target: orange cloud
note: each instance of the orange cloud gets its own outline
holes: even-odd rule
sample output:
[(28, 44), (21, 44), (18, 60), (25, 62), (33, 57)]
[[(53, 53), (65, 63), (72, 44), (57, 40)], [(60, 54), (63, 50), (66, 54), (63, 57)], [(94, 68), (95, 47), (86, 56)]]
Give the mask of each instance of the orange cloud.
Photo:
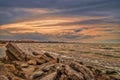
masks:
[[(118, 33), (117, 35), (112, 33), (110, 33), (104, 30), (111, 29), (113, 30), (109, 32), (119, 32), (118, 25), (105, 23), (95, 24), (87, 24), (65, 25), (63, 26), (58, 24), (68, 23), (68, 24), (73, 22), (80, 21), (88, 20), (93, 19), (101, 19), (106, 17), (94, 17), (82, 16), (68, 17), (52, 16), (50, 17), (45, 18), (39, 19), (41, 18), (35, 18), (27, 20), (24, 20), (16, 19), (16, 22), (2, 25), (0, 26), (0, 30), (5, 30), (10, 32), (8, 33), (6, 33), (0, 34), (5, 36), (15, 34), (26, 34), (31, 33), (29, 34), (36, 33), (40, 34), (49, 36), (49, 40), (58, 40), (65, 41), (63, 40), (71, 41), (88, 42), (95, 42), (109, 39), (116, 38), (118, 37)], [(37, 12), (37, 9), (33, 10), (29, 9), (31, 10), (24, 10), (26, 11), (36, 13), (34, 12), (41, 13), (47, 13), (50, 11), (45, 10), (41, 11), (43, 10)], [(114, 26), (109, 28), (108, 26)], [(52, 26), (47, 26), (49, 25), (54, 25)], [(77, 30), (79, 31), (74, 31)], [(59, 25), (56, 25), (57, 24)]]

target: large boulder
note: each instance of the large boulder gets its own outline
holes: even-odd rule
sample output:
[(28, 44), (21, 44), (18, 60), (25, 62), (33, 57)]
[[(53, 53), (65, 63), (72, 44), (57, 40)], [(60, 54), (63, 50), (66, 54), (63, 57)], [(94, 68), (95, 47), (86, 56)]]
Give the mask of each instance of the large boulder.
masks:
[(20, 49), (13, 43), (8, 43), (7, 47), (6, 45), (7, 51), (6, 49), (6, 54), (9, 60), (13, 61), (16, 60), (21, 61), (25, 60), (25, 56), (26, 57), (24, 52)]

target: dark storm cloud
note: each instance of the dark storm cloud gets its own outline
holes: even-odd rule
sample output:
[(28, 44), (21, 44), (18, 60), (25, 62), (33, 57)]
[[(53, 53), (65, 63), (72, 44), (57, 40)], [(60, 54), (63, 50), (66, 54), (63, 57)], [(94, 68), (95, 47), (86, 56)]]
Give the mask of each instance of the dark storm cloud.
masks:
[(51, 5), (51, 3), (55, 0), (1, 0), (0, 2), (0, 6), (3, 7), (10, 7), (23, 8), (33, 8), (46, 7)]
[(7, 7), (11, 8), (9, 7), (16, 8), (50, 8), (48, 9), (53, 8), (55, 9), (66, 10), (61, 13), (62, 15), (62, 13), (77, 14), (86, 12), (99, 11), (118, 11), (120, 7), (120, 1), (118, 0), (1, 0), (0, 3), (0, 7), (4, 7), (3, 8)]
[[(50, 14), (47, 15), (60, 15), (69, 16), (67, 15), (73, 16), (77, 15), (84, 16), (112, 16), (117, 18), (120, 17), (119, 12), (120, 14), (120, 1), (118, 0), (0, 0), (0, 12), (1, 12), (5, 10), (5, 9), (11, 14), (15, 16), (10, 16), (7, 14), (2, 14), (0, 13), (0, 24), (7, 22), (12, 22), (10, 21), (14, 20), (14, 17), (21, 17), (22, 14), (24, 18), (25, 17), (29, 17), (27, 15), (23, 15), (26, 13), (23, 11), (19, 11), (19, 10), (15, 12), (11, 12), (12, 10), (12, 9), (17, 8), (42, 8), (53, 9), (57, 9), (60, 11), (58, 12), (54, 12)], [(11, 10), (7, 10), (10, 8)]]
[(109, 7), (111, 8), (115, 7), (119, 7), (119, 5), (120, 1), (118, 0), (1, 0), (0, 2), (0, 6), (3, 7), (17, 7), (21, 8), (19, 7), (26, 8), (51, 8), (49, 7), (54, 8), (66, 9), (73, 8), (80, 8), (82, 7), (87, 8), (91, 7), (89, 8), (93, 7), (106, 6), (105, 8)]
[(0, 24), (4, 24), (10, 22), (12, 18), (13, 17), (10, 17), (0, 13)]

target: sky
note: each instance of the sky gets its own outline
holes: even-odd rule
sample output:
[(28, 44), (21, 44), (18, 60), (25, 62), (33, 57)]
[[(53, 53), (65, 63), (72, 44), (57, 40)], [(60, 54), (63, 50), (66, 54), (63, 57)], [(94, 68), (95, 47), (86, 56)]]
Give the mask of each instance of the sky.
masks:
[(72, 42), (93, 43), (120, 43), (120, 0), (0, 0), (0, 40), (30, 40), (49, 41), (53, 41)]

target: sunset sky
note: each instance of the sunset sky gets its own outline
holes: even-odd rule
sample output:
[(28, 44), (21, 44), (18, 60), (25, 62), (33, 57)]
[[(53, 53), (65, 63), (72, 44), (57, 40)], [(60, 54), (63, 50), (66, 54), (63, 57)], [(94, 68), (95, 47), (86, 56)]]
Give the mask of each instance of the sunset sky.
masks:
[(63, 41), (68, 42), (66, 41), (73, 42), (94, 43), (120, 43), (120, 0), (0, 0), (0, 39), (11, 40), (26, 40), (30, 39), (31, 40), (50, 41)]

